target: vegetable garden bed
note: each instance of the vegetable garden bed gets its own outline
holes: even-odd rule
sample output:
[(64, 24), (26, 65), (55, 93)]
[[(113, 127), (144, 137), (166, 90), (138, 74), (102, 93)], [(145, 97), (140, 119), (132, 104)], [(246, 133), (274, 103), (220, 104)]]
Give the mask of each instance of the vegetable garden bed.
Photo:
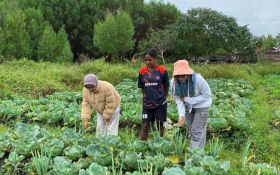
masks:
[[(64, 92), (33, 100), (16, 97), (2, 101), (0, 105), (0, 121), (11, 127), (7, 131), (0, 133), (0, 174), (34, 174), (65, 175), (122, 174), (132, 175), (145, 174), (161, 174), (165, 175), (174, 174), (209, 174), (217, 175), (230, 173), (230, 162), (226, 160), (221, 160), (217, 154), (213, 154), (213, 147), (207, 152), (200, 150), (188, 150), (186, 145), (187, 136), (178, 132), (176, 127), (172, 127), (167, 135), (161, 139), (155, 131), (147, 143), (136, 139), (126, 139), (122, 140), (118, 137), (109, 136), (109, 137), (96, 138), (90, 130), (85, 131), (82, 127), (80, 117), (80, 106), (82, 98), (81, 93), (69, 92)], [(247, 117), (254, 108), (249, 96), (253, 94), (254, 88), (247, 82), (242, 80), (213, 79), (209, 81), (213, 95), (213, 105), (210, 111), (208, 132), (213, 133), (242, 131), (247, 133), (250, 127)], [(121, 125), (131, 124), (140, 126), (141, 122), (141, 94), (134, 81), (127, 79), (120, 83), (117, 88), (122, 97), (122, 115), (120, 121)], [(279, 173), (276, 168), (267, 164), (259, 164), (249, 163), (243, 169), (244, 174), (254, 174), (258, 172), (266, 172), (271, 175)], [(173, 122), (177, 122), (177, 114), (175, 102), (169, 97), (168, 116)], [(51, 127), (61, 128), (56, 132), (51, 131)], [(95, 114), (92, 114), (92, 121), (95, 121)]]

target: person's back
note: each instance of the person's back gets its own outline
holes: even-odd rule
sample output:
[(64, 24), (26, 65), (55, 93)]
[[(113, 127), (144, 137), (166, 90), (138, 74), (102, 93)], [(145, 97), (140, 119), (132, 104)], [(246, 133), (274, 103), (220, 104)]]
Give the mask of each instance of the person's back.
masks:
[(120, 112), (120, 106), (121, 98), (116, 90), (113, 85), (108, 82), (99, 80), (98, 81), (96, 76), (92, 74), (88, 74), (90, 75), (85, 76), (84, 81), (83, 97), (81, 117), (83, 121), (85, 128), (89, 127), (88, 126), (88, 121), (90, 120), (92, 111), (91, 110), (93, 109), (97, 111), (97, 128), (96, 135), (117, 135), (118, 133), (119, 116)]

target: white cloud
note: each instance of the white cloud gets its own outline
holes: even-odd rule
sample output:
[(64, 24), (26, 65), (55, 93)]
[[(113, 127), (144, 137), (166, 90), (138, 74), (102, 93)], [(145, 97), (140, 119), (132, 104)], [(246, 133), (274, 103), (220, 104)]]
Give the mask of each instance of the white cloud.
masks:
[(241, 25), (245, 25), (249, 24), (248, 28), (249, 27), (253, 34), (258, 36), (263, 35), (271, 34), (274, 36), (280, 33), (280, 0), (164, 0), (165, 2), (169, 2), (176, 5), (182, 12), (186, 12), (187, 10), (191, 8), (204, 7), (213, 9), (221, 12), (227, 15), (232, 16), (237, 19), (238, 23)]

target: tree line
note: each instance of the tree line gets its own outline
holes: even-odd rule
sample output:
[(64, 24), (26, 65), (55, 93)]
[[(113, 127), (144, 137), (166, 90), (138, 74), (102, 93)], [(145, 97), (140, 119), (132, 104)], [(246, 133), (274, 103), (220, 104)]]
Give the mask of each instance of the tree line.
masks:
[(158, 50), (163, 61), (172, 61), (176, 58), (197, 58), (202, 56), (207, 58), (218, 55), (230, 55), (238, 52), (246, 55), (239, 61), (249, 62), (256, 61), (256, 56), (255, 51), (259, 43), (249, 30), (247, 26), (241, 26), (237, 23), (235, 18), (225, 15), (212, 9), (200, 8), (192, 9), (184, 13), (179, 11), (174, 5), (160, 1), (156, 1), (144, 2), (144, 0), (47, 0), (0, 0), (0, 60), (7, 60), (23, 58), (28, 58), (36, 61), (41, 60), (57, 62), (72, 62), (87, 58), (98, 58), (105, 57), (109, 60), (118, 61), (129, 58), (138, 53), (142, 53), (147, 47), (154, 47)]

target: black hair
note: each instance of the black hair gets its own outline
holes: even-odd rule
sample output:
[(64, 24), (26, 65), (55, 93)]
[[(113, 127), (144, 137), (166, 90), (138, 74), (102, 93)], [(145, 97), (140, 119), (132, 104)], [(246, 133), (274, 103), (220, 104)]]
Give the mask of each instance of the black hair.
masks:
[(154, 58), (158, 57), (157, 56), (157, 50), (153, 48), (149, 48), (151, 49), (147, 49), (144, 53), (144, 56), (148, 55)]

